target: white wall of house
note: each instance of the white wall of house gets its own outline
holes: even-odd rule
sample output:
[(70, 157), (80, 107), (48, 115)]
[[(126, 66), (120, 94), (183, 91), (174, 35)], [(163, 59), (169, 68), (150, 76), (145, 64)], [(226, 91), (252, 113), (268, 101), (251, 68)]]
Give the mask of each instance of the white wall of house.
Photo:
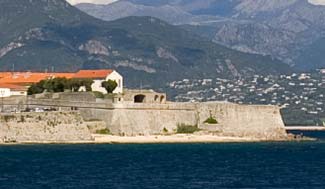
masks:
[(96, 91), (101, 92), (105, 94), (107, 93), (106, 89), (102, 87), (102, 82), (106, 80), (94, 80), (94, 82), (91, 87), (92, 87), (92, 91)]
[(27, 96), (27, 91), (11, 91), (11, 94), (9, 95), (14, 96)]
[(0, 97), (10, 97), (11, 95), (11, 90), (8, 88), (0, 88)]
[(118, 85), (117, 88), (112, 92), (117, 94), (119, 93), (123, 93), (123, 78), (118, 72), (114, 71), (109, 75), (107, 76), (106, 81), (108, 80), (112, 80), (117, 82)]
[(106, 80), (111, 80), (116, 81), (118, 85), (116, 89), (112, 92), (116, 94), (121, 93), (123, 93), (123, 78), (118, 72), (114, 71), (112, 73), (107, 76), (105, 80), (94, 80), (94, 83), (92, 85), (92, 89), (93, 91), (97, 91), (101, 92), (105, 94), (107, 93), (106, 89), (102, 87), (102, 82)]

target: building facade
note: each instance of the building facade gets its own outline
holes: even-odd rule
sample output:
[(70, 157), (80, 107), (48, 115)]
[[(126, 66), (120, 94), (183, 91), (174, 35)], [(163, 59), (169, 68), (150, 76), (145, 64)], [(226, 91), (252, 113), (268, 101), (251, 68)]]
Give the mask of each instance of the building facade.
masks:
[[(23, 96), (27, 95), (28, 87), (35, 83), (37, 83), (43, 80), (51, 79), (56, 78), (65, 78), (69, 79), (73, 78), (86, 79), (92, 79), (94, 82), (91, 87), (92, 87), (92, 91), (97, 91), (105, 94), (108, 92), (102, 86), (102, 81), (112, 80), (117, 82), (117, 88), (112, 93), (119, 94), (123, 93), (123, 78), (117, 71), (108, 69), (104, 70), (81, 70), (76, 73), (47, 73), (25, 72), (0, 72), (0, 92), (2, 91), (2, 95), (0, 94), (0, 97)], [(83, 91), (84, 87), (81, 87), (80, 91)]]
[[(80, 70), (80, 71), (76, 73), (73, 77), (73, 78), (86, 79), (92, 79), (94, 82), (91, 87), (92, 87), (92, 91), (96, 91), (100, 92), (104, 94), (108, 94), (107, 93), (106, 89), (102, 87), (102, 82), (110, 80), (114, 81), (117, 83), (117, 87), (116, 88), (113, 92), (115, 94), (123, 93), (123, 78), (117, 71), (113, 70)], [(83, 90), (85, 89), (80, 89)]]

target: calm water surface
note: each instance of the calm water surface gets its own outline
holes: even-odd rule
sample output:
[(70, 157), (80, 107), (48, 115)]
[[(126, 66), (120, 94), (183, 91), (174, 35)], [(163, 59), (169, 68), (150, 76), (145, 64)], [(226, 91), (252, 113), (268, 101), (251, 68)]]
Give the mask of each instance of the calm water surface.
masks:
[(315, 188), (325, 189), (325, 142), (305, 142), (303, 143), (283, 143), (219, 144), (200, 144), (136, 145), (32, 145), (10, 146), (0, 146), (0, 188), (77, 188), (188, 188), (192, 189), (197, 188)]

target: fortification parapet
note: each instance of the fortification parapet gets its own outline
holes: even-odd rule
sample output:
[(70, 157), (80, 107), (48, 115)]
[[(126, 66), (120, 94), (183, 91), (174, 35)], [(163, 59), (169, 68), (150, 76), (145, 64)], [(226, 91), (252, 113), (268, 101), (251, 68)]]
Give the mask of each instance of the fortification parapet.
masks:
[(31, 112), (26, 113), (12, 114), (2, 114), (0, 117), (0, 142), (38, 142), (42, 141), (47, 142), (61, 142), (84, 141), (88, 141), (92, 140), (91, 134), (88, 129), (86, 124), (81, 116), (79, 112), (45, 112), (41, 113)]
[[(176, 132), (177, 126), (182, 124), (187, 125), (197, 126), (202, 129), (217, 133), (218, 134), (227, 136), (248, 137), (269, 140), (274, 140), (286, 138), (286, 131), (281, 116), (279, 107), (273, 106), (245, 105), (239, 105), (230, 103), (222, 102), (190, 103), (176, 103), (172, 102), (160, 103), (135, 103), (131, 101), (124, 101), (117, 103), (113, 103), (103, 100), (96, 100), (92, 95), (89, 99), (87, 95), (83, 98), (74, 98), (73, 94), (65, 94), (58, 99), (34, 98), (29, 98), (27, 101), (29, 107), (49, 107), (61, 110), (79, 110), (84, 119), (89, 120), (95, 119), (104, 121), (112, 134), (133, 136), (136, 135), (146, 135), (161, 134), (166, 131), (171, 134)], [(208, 118), (213, 118), (217, 123), (211, 124), (206, 122)]]
[(204, 123), (208, 118), (212, 117), (218, 121), (218, 124), (215, 124), (216, 130), (220, 130), (225, 135), (230, 136), (251, 137), (267, 139), (277, 139), (286, 138), (287, 136), (282, 118), (280, 112), (280, 108), (276, 106), (254, 105), (239, 105), (230, 103), (210, 102), (208, 103), (201, 103), (197, 104), (198, 117), (199, 119), (198, 121), (201, 128), (203, 128), (205, 124)]

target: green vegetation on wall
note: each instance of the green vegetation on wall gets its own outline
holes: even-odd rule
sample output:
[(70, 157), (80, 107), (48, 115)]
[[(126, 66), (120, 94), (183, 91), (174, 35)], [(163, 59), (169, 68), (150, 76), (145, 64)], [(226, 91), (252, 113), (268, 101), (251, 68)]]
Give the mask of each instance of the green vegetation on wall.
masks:
[(110, 134), (110, 130), (106, 128), (106, 129), (97, 130), (96, 133), (97, 134), (101, 134), (106, 135)]
[(100, 98), (103, 99), (105, 98), (105, 96), (102, 92), (96, 91), (91, 92), (94, 94), (96, 98)]
[(209, 124), (218, 124), (218, 122), (215, 118), (211, 117), (210, 117), (204, 121), (204, 123)]
[(205, 120), (204, 123), (207, 124), (218, 124), (218, 122), (216, 118), (214, 117), (213, 116), (211, 110), (210, 113), (210, 117)]
[(176, 132), (180, 134), (190, 134), (194, 133), (198, 131), (200, 131), (200, 130), (197, 125), (188, 125), (181, 123), (183, 124), (178, 124), (177, 126), (177, 130)]
[(167, 128), (164, 127), (163, 130), (164, 135), (165, 134), (169, 132)]

